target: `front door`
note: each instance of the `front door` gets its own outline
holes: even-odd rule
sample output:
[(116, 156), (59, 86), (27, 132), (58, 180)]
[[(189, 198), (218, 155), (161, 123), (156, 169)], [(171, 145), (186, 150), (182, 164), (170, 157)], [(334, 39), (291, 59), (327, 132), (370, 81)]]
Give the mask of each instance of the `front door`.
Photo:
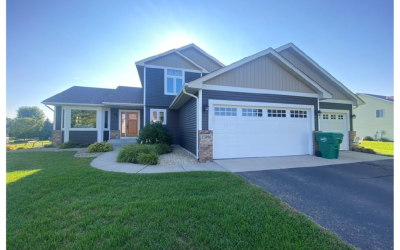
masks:
[(138, 136), (138, 112), (133, 112), (135, 111), (131, 112), (122, 112), (121, 115), (121, 136), (126, 137), (134, 137)]

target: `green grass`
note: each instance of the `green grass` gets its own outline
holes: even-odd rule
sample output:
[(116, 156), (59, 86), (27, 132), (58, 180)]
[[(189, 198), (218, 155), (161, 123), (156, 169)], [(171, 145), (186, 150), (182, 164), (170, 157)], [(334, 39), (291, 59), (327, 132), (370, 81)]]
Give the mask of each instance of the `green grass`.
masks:
[(197, 172), (154, 174), (131, 174), (106, 172), (90, 167), (91, 158), (73, 158), (74, 152), (8, 152), (7, 157), (7, 172), (41, 170), (7, 184), (7, 248), (14, 249), (187, 249), (352, 249), (335, 235), (317, 225), (303, 215), (292, 209), (273, 196), (233, 173), (211, 172)]
[(23, 146), (31, 147), (27, 144), (28, 141), (32, 141), (34, 140), (38, 142), (39, 142), (39, 144), (35, 143), (34, 148), (41, 147), (43, 146), (41, 145), (49, 144), (52, 142), (48, 140), (39, 140), (39, 138), (34, 138), (26, 139), (24, 142), (23, 139), (17, 139), (13, 137), (11, 137), (10, 136), (8, 145), (12, 145), (16, 147)]
[(370, 141), (364, 141), (359, 145), (366, 148), (368, 148), (372, 149), (376, 152), (383, 155), (390, 156), (394, 156), (394, 142), (388, 142)]

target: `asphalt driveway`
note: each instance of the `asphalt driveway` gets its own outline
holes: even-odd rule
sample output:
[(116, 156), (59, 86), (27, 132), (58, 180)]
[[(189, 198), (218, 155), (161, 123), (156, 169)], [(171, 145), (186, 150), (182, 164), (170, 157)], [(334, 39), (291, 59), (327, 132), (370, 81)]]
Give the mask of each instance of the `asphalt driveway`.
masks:
[(237, 173), (246, 179), (278, 197), (295, 209), (305, 214), (319, 224), (337, 234), (344, 240), (357, 248), (366, 249), (393, 249), (393, 232), (393, 159), (384, 160), (314, 167), (243, 172)]

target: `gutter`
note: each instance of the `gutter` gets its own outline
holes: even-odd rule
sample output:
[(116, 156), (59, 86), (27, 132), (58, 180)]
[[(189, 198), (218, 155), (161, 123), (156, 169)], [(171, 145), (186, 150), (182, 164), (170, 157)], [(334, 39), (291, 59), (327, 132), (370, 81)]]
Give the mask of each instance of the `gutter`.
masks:
[(50, 110), (54, 112), (55, 111), (46, 104), (45, 105), (46, 107), (50, 109)]
[(199, 113), (198, 115), (200, 106), (199, 103), (199, 97), (196, 96), (192, 94), (186, 92), (186, 87), (188, 87), (188, 85), (186, 83), (185, 85), (182, 89), (182, 93), (187, 95), (196, 99), (197, 104), (196, 121), (196, 156), (197, 160), (199, 158), (198, 155), (199, 148), (198, 147), (199, 141), (198, 143), (199, 137)]

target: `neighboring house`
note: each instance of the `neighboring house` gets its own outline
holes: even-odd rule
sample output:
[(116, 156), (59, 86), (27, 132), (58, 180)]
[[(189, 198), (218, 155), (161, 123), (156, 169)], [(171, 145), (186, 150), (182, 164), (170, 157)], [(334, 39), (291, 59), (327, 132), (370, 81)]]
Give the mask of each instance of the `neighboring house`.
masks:
[(89, 143), (111, 139), (135, 138), (143, 126), (153, 121), (160, 121), (166, 125), (174, 137), (174, 143), (178, 144), (202, 160), (231, 158), (313, 154), (313, 131), (342, 132), (345, 137), (340, 149), (348, 150), (350, 137), (354, 137), (352, 118), (353, 105), (362, 105), (363, 101), (293, 44), (291, 43), (275, 49), (269, 48), (226, 66), (193, 44), (138, 61), (136, 65), (143, 88), (123, 87), (112, 89), (73, 87), (43, 101), (43, 104), (55, 106), (55, 119), (53, 135), (57, 142), (73, 141)]
[(379, 139), (383, 137), (393, 141), (394, 139), (394, 96), (386, 96), (370, 94), (366, 94), (356, 93), (365, 103), (365, 105), (359, 107), (355, 107), (352, 112), (356, 115), (356, 119), (354, 121), (354, 127), (357, 132), (357, 136), (363, 137), (367, 136), (371, 136), (372, 138)]

